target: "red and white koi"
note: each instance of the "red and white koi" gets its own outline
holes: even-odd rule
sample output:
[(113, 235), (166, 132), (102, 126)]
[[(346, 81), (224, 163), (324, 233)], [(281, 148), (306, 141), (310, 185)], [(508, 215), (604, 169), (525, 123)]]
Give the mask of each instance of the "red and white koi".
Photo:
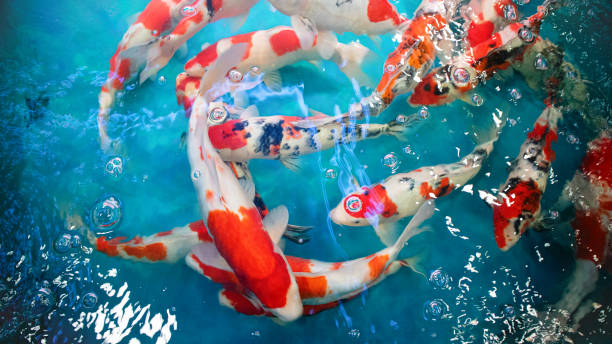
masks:
[(388, 245), (395, 240), (397, 233), (397, 220), (413, 215), (423, 203), (430, 199), (434, 199), (448, 195), (452, 191), (464, 185), (480, 171), (483, 162), (490, 154), (498, 135), (496, 131), (492, 139), (476, 146), (472, 152), (464, 157), (459, 161), (454, 163), (423, 167), (410, 172), (394, 174), (380, 183), (364, 187), (344, 197), (335, 208), (330, 211), (330, 218), (334, 223), (349, 226), (365, 226), (372, 225), (383, 243)]
[[(177, 82), (177, 93), (189, 94), (186, 90), (187, 82), (194, 83), (195, 79), (203, 76), (210, 65), (216, 61), (220, 55), (235, 44), (246, 43), (248, 48), (241, 60), (228, 75), (230, 80), (234, 83), (233, 88), (248, 89), (254, 87), (262, 80), (270, 89), (279, 90), (282, 86), (282, 81), (277, 69), (301, 61), (330, 60), (337, 64), (344, 73), (350, 78), (354, 78), (363, 83), (367, 83), (367, 77), (361, 70), (361, 65), (370, 53), (369, 49), (356, 42), (348, 44), (339, 43), (334, 33), (328, 31), (315, 33), (311, 31), (303, 30), (285, 26), (281, 26), (270, 29), (251, 32), (222, 39), (213, 44), (208, 46), (185, 64), (186, 76), (191, 78), (182, 77)], [(179, 97), (179, 102), (183, 101), (183, 97)], [(263, 74), (263, 78), (257, 77)]]
[(223, 160), (244, 162), (253, 159), (272, 159), (279, 160), (287, 167), (295, 170), (296, 159), (300, 156), (332, 148), (336, 144), (376, 138), (384, 134), (393, 135), (402, 140), (416, 115), (413, 115), (403, 122), (391, 121), (385, 124), (374, 124), (376, 123), (350, 125), (337, 121), (335, 117), (319, 114), (309, 117), (287, 116), (255, 116), (256, 111), (251, 111), (252, 106), (243, 111), (240, 119), (230, 119), (227, 107), (222, 103), (210, 103), (208, 114), (208, 135), (212, 144)]
[[(404, 246), (407, 240), (423, 231), (418, 227), (422, 222), (431, 217), (435, 208), (432, 200), (422, 206), (395, 242), (391, 246), (366, 257), (348, 261), (332, 263), (294, 257), (287, 257), (292, 270), (296, 277), (304, 307), (304, 315), (309, 315), (337, 306), (339, 301), (349, 299), (380, 282), (389, 275), (394, 273), (402, 266), (408, 266), (415, 264), (410, 260), (396, 260), (399, 253)], [(252, 315), (272, 315), (259, 305), (255, 299), (246, 295), (229, 267), (215, 251), (214, 245), (201, 245), (197, 246), (186, 259), (187, 264), (214, 282), (222, 284), (224, 287), (219, 296), (221, 304), (225, 305), (241, 313)]]
[[(247, 44), (239, 44), (226, 51), (211, 68), (201, 83), (200, 93), (195, 101), (189, 123), (187, 142), (187, 150), (191, 169), (191, 175), (197, 194), (204, 222), (217, 250), (234, 272), (241, 285), (269, 311), (283, 321), (293, 321), (302, 315), (302, 305), (297, 284), (282, 251), (272, 240), (253, 201), (245, 193), (233, 172), (223, 161), (213, 146), (208, 136), (207, 109), (207, 100), (208, 92), (239, 60), (247, 50)], [(270, 218), (275, 227), (284, 228), (287, 224)]]
[(469, 47), (475, 46), (491, 38), (493, 34), (510, 23), (518, 20), (518, 10), (516, 4), (511, 0), (471, 0), (463, 12), (466, 20), (465, 30), (466, 36), (466, 42)]
[(283, 14), (290, 16), (301, 16), (309, 19), (315, 25), (318, 30), (331, 30), (338, 33), (351, 32), (359, 35), (363, 34), (372, 35), (380, 35), (394, 30), (407, 21), (388, 0), (268, 0), (272, 5)]
[(530, 226), (539, 219), (541, 209), (540, 204), (541, 197), (546, 187), (551, 164), (556, 156), (551, 146), (557, 139), (557, 122), (562, 116), (561, 110), (553, 106), (547, 106), (536, 120), (533, 130), (528, 134), (527, 139), (521, 146), (519, 155), (513, 163), (507, 180), (498, 190), (497, 203), (493, 203), (493, 218), (495, 239), (499, 248), (505, 252), (517, 243), (520, 237)]
[[(145, 66), (140, 76), (141, 83), (154, 74), (166, 64), (180, 46), (207, 23), (246, 12), (258, 0), (236, 0), (210, 1), (196, 0), (195, 4), (190, 6), (194, 0), (151, 0), (132, 25), (128, 28), (110, 61), (110, 69), (107, 79), (101, 88), (98, 98), (99, 103), (98, 120), (99, 135), (102, 147), (106, 149), (110, 143), (107, 132), (107, 123), (110, 110), (114, 102), (116, 93), (124, 88), (125, 84), (136, 75)], [(193, 26), (197, 22), (197, 31)]]

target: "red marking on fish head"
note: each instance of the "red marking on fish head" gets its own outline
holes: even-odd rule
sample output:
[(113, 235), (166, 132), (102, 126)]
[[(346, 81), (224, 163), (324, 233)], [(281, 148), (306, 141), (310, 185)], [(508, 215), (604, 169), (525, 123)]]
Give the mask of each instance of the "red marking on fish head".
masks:
[(251, 33), (247, 33), (233, 36), (231, 39), (232, 44), (245, 43), (247, 44), (247, 48), (242, 58), (243, 61), (247, 59), (249, 57), (250, 53), (250, 49), (252, 48), (253, 44), (252, 38), (255, 32), (249, 32)]
[(512, 247), (533, 221), (535, 216), (540, 210), (540, 205), (541, 193), (536, 182), (532, 180), (526, 181), (516, 180), (511, 180), (507, 187), (502, 191), (507, 197), (498, 197), (501, 205), (493, 205), (493, 218), (495, 238), (499, 248), (505, 251)]
[(385, 187), (377, 183), (374, 187), (362, 187), (361, 191), (350, 195), (346, 197), (343, 202), (343, 208), (338, 207), (331, 213), (333, 222), (349, 225), (364, 225), (370, 223), (367, 221), (379, 216), (386, 218), (391, 217), (397, 213), (397, 205), (389, 198)]
[(294, 30), (286, 29), (287, 30), (282, 30), (277, 33), (273, 34), (270, 38), (270, 43), (272, 48), (276, 55), (281, 56), (294, 51), (300, 49), (300, 42), (298, 37)]
[(370, 21), (375, 23), (384, 21), (390, 19), (393, 21), (394, 25), (398, 25), (406, 20), (406, 19), (399, 15), (396, 8), (387, 0), (369, 0), (367, 10), (367, 15)]
[(242, 120), (237, 119), (235, 120), (231, 120), (224, 123), (208, 127), (208, 132), (211, 143), (217, 149), (238, 149), (247, 145), (247, 135), (248, 133), (246, 127), (242, 122)]
[(417, 84), (409, 99), (410, 104), (415, 105), (441, 105), (450, 102), (449, 96), (449, 87), (441, 84), (436, 77), (438, 69), (433, 71), (424, 77), (422, 81)]
[(557, 134), (555, 130), (549, 127), (548, 123), (542, 124), (538, 121), (535, 125), (533, 130), (528, 134), (528, 138), (535, 141), (540, 141), (544, 140), (543, 149), (544, 156), (546, 160), (551, 161), (555, 160), (555, 153), (552, 149), (552, 141), (557, 142)]

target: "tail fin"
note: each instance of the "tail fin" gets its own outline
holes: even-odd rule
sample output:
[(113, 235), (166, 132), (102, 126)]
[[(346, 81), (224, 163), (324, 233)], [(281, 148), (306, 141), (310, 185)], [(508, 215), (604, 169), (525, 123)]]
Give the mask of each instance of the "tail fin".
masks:
[(323, 60), (327, 60), (333, 57), (339, 44), (336, 36), (333, 32), (329, 31), (323, 31), (317, 33), (316, 41), (317, 41), (316, 45), (316, 49)]
[(418, 120), (418, 115), (414, 114), (405, 117), (403, 121), (392, 120), (386, 124), (385, 133), (395, 136), (398, 140), (402, 141), (406, 141), (406, 137), (408, 132)]
[(398, 261), (402, 266), (409, 267), (410, 269), (426, 278), (427, 278), (427, 271), (423, 263), (425, 262), (427, 257), (429, 254), (429, 248), (425, 248), (416, 254), (410, 257), (399, 260)]
[(375, 55), (371, 50), (357, 42), (352, 42), (349, 44), (338, 43), (336, 48), (337, 56), (334, 57), (334, 62), (338, 64), (343, 73), (350, 79), (355, 79), (361, 85), (371, 87), (375, 86), (373, 82), (362, 70), (362, 64), (366, 61), (371, 60)]
[(407, 241), (414, 236), (426, 230), (426, 228), (417, 228), (421, 223), (428, 219), (433, 215), (435, 208), (435, 204), (433, 200), (428, 200), (423, 204), (412, 218), (408, 224), (405, 228), (403, 232), (396, 241), (392, 247), (398, 254), (404, 246)]

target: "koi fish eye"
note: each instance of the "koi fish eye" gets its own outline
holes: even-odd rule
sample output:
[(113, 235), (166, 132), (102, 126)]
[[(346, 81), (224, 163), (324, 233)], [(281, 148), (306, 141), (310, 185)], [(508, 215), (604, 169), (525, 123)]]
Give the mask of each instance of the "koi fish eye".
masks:
[(362, 208), (362, 202), (359, 197), (355, 196), (350, 196), (345, 202), (345, 208), (348, 212), (352, 213), (356, 213), (360, 211)]
[(235, 83), (242, 81), (243, 77), (242, 73), (235, 69), (234, 69), (230, 71), (228, 75), (230, 80), (233, 82), (237, 82)]
[(520, 39), (527, 43), (530, 43), (534, 41), (535, 40), (535, 36), (531, 30), (527, 27), (524, 27), (520, 29), (518, 33)]
[(470, 79), (470, 75), (466, 68), (459, 67), (455, 67), (451, 72), (451, 80), (453, 84), (457, 87), (462, 87), (467, 86)]
[(228, 114), (225, 108), (221, 106), (216, 106), (218, 107), (213, 107), (209, 112), (208, 120), (210, 124), (218, 124), (223, 123), (226, 119)]

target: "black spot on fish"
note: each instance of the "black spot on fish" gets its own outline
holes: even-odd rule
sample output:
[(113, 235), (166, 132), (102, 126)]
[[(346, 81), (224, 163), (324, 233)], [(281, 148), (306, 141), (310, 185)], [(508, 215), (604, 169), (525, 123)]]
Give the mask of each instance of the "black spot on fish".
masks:
[(431, 91), (431, 87), (429, 83), (426, 83), (423, 88), (424, 90), (428, 92)]
[(239, 121), (234, 123), (234, 127), (231, 129), (234, 131), (240, 131), (245, 129), (248, 125), (248, 121)]
[(433, 93), (438, 96), (440, 95), (447, 94), (449, 92), (449, 88), (447, 87), (440, 88), (439, 84), (438, 86), (434, 88), (434, 92)]
[(289, 144), (286, 143), (282, 145), (282, 149), (285, 150), (289, 150), (290, 148)]
[(253, 200), (254, 204), (257, 208), (261, 215), (262, 214), (267, 214), (268, 210), (268, 209), (260, 195), (257, 193), (255, 193), (255, 196)]
[(269, 123), (264, 125), (262, 129), (264, 131), (260, 137), (258, 147), (254, 150), (257, 152), (261, 151), (266, 156), (270, 154), (270, 150), (271, 146), (277, 146), (281, 143), (283, 136), (283, 131), (282, 124), (285, 122), (282, 120), (277, 123)]

